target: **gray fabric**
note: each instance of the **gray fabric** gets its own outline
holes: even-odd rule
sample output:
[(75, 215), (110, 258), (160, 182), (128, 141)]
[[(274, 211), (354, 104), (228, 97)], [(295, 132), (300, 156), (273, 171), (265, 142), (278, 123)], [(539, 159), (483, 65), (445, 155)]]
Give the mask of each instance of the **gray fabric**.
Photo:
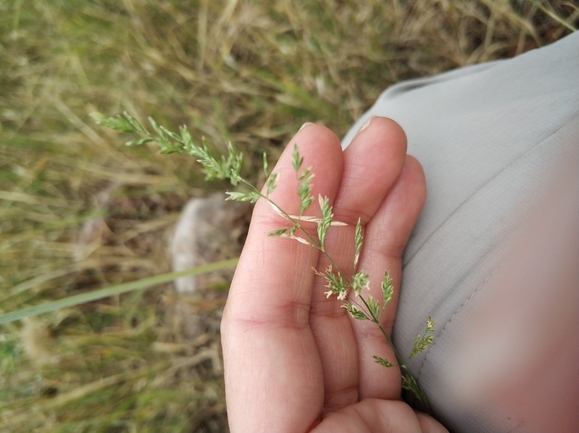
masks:
[(553, 178), (561, 162), (573, 157), (575, 170), (579, 167), (577, 152), (579, 144), (579, 31), (549, 46), (531, 51), (512, 59), (463, 68), (430, 78), (403, 82), (386, 90), (371, 109), (356, 123), (343, 140), (343, 147), (347, 146), (360, 126), (371, 116), (391, 117), (402, 126), (408, 136), (408, 152), (418, 158), (425, 170), (428, 192), (426, 204), (405, 252), (402, 291), (394, 338), (402, 353), (409, 353), (414, 337), (423, 331), (426, 317), (431, 314), (437, 323), (435, 342), (427, 353), (412, 360), (410, 366), (431, 399), (436, 413), (451, 431), (462, 432), (518, 431), (514, 421), (475, 407), (463, 410), (447, 381), (453, 378), (441, 373), (458, 349), (456, 344), (488, 277), (500, 267), (501, 255), (512, 234), (535, 203), (535, 198)]

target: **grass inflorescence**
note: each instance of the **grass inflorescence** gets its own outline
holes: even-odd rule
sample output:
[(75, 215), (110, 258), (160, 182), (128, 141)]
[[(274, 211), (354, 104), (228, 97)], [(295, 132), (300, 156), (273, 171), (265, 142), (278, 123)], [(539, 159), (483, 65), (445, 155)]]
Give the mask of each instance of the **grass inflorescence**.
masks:
[[(266, 183), (266, 192), (262, 193), (257, 187), (241, 176), (243, 156), (229, 142), (227, 157), (215, 158), (204, 140), (199, 146), (193, 138), (185, 125), (179, 128), (179, 133), (172, 132), (149, 117), (149, 122), (155, 133), (150, 132), (136, 119), (126, 112), (112, 117), (107, 117), (97, 113), (93, 116), (99, 124), (123, 132), (138, 134), (142, 137), (128, 141), (126, 145), (131, 146), (155, 143), (163, 154), (178, 152), (192, 156), (200, 163), (207, 180), (220, 179), (227, 179), (233, 187), (242, 186), (244, 191), (228, 192), (228, 200), (254, 203), (260, 199), (266, 200), (277, 213), (284, 218), (289, 226), (272, 231), (269, 235), (275, 237), (286, 237), (318, 250), (326, 257), (330, 264), (323, 272), (316, 269), (312, 270), (326, 280), (328, 290), (326, 296), (336, 295), (338, 299), (344, 301), (342, 306), (355, 320), (369, 320), (377, 326), (395, 355), (396, 364), (374, 355), (375, 362), (385, 367), (400, 367), (402, 376), (402, 388), (410, 393), (412, 397), (407, 401), (418, 410), (433, 415), (428, 398), (408, 369), (405, 362), (382, 325), (381, 315), (393, 296), (392, 279), (386, 269), (382, 283), (382, 299), (378, 300), (364, 291), (370, 289), (370, 276), (361, 269), (351, 275), (346, 274), (326, 250), (325, 241), (330, 226), (343, 226), (347, 224), (333, 220), (333, 211), (328, 198), (319, 196), (318, 200), (322, 217), (313, 217), (304, 215), (315, 200), (312, 194), (312, 183), (315, 176), (310, 166), (302, 170), (304, 159), (300, 154), (296, 143), (293, 148), (292, 162), (298, 186), (296, 192), (300, 200), (299, 215), (291, 215), (269, 196), (277, 186), (277, 173), (271, 173)], [(408, 361), (427, 349), (428, 345), (432, 343), (435, 323), (432, 318), (428, 317), (424, 334), (416, 337), (408, 358)], [(357, 268), (358, 261), (363, 242), (363, 231), (361, 222), (359, 218), (355, 228), (355, 252), (353, 258), (353, 269)], [(315, 223), (317, 227), (317, 238), (307, 231), (303, 224)], [(264, 154), (264, 173), (268, 171), (268, 157)]]
[[(69, 0), (0, 0), (0, 284), (0, 314), (170, 271), (164, 240), (187, 200), (224, 188), (221, 182), (206, 184), (202, 173), (177, 154), (158, 159), (145, 148), (125, 149), (117, 145), (126, 135), (95, 127), (89, 112), (117, 113), (126, 110), (143, 120), (145, 112), (164, 125), (188, 124), (193, 137), (205, 136), (224, 156), (231, 140), (247, 155), (242, 175), (254, 184), (264, 180), (255, 168), (263, 165), (263, 151), (275, 158), (296, 129), (307, 120), (325, 124), (342, 135), (386, 87), (398, 81), (430, 75), (464, 65), (513, 56), (559, 39), (578, 26), (578, 12), (572, 2), (491, 0), (480, 2), (459, 2), (450, 0), (338, 2), (319, 0), (298, 3), (282, 0), (233, 1), (135, 0), (78, 2)], [(222, 431), (227, 430), (218, 337), (223, 295), (202, 298), (194, 304), (202, 325), (198, 337), (186, 340), (176, 328), (169, 313), (176, 299), (169, 284), (154, 290), (140, 290), (0, 326), (0, 431), (13, 432), (156, 432)]]

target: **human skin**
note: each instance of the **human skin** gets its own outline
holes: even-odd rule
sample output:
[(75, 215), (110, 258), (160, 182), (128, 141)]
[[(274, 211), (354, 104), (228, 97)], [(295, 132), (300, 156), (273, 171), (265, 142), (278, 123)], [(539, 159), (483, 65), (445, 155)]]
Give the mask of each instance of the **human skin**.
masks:
[[(231, 287), (222, 323), (222, 338), (229, 423), (232, 432), (440, 432), (447, 430), (432, 418), (416, 412), (400, 399), (401, 389), (400, 371), (397, 367), (387, 368), (375, 364), (372, 354), (394, 361), (394, 354), (375, 324), (353, 320), (335, 297), (327, 298), (324, 279), (313, 272), (312, 268), (325, 269), (329, 260), (317, 250), (290, 239), (268, 237), (268, 233), (288, 225), (264, 200), (259, 200), (255, 207), (249, 232)], [(334, 207), (335, 220), (345, 222), (349, 226), (330, 229), (326, 242), (326, 251), (347, 274), (351, 273), (354, 250), (354, 227), (359, 217), (364, 225), (365, 240), (358, 267), (370, 275), (370, 294), (381, 300), (380, 284), (387, 269), (393, 279), (394, 295), (382, 317), (382, 325), (390, 334), (396, 313), (401, 277), (401, 257), (411, 231), (422, 208), (426, 193), (423, 170), (417, 160), (406, 154), (406, 137), (400, 126), (390, 119), (375, 117), (364, 127), (344, 152), (336, 135), (323, 126), (311, 124), (305, 126), (295, 135), (282, 155), (274, 171), (279, 173), (278, 187), (270, 196), (288, 214), (298, 214), (299, 204), (291, 155), (295, 142), (305, 160), (304, 167), (311, 167), (314, 174), (313, 195), (327, 196)], [(314, 203), (307, 215), (320, 215), (320, 208)], [(308, 228), (315, 237), (315, 227)]]

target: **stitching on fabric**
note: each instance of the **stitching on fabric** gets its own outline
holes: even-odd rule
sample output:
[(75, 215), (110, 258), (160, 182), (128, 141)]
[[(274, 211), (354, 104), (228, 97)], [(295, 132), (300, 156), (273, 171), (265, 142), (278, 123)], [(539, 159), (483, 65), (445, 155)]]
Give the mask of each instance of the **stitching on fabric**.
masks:
[[(560, 125), (532, 148), (506, 166), (498, 173), (493, 176), (485, 185), (480, 188), (464, 201), (446, 218), (444, 222), (439, 225), (416, 250), (415, 254), (407, 260), (404, 266), (406, 266), (431, 239), (441, 230), (444, 225), (457, 214), (462, 211), (463, 207), (477, 195), (482, 189), (487, 188), (489, 184), (493, 182), (506, 171), (508, 167), (521, 164), (521, 161), (528, 160), (533, 154), (533, 159), (538, 157), (550, 149), (542, 149), (552, 136), (571, 125), (572, 127), (579, 118), (579, 115), (576, 113), (567, 121)], [(420, 377), (421, 371), (427, 360), (432, 348), (436, 343), (438, 338), (443, 334), (449, 324), (461, 310), (485, 285), (488, 281), (496, 272), (502, 268), (502, 263), (485, 279), (482, 283), (458, 308), (452, 315), (429, 346), (422, 362), (418, 368), (417, 377)], [(542, 152), (537, 157), (536, 153), (540, 151)]]
[(418, 370), (417, 374), (417, 378), (419, 378), (423, 367), (425, 364), (433, 346), (434, 346), (440, 337), (444, 332), (448, 326), (467, 303), (485, 286), (488, 281), (496, 272), (502, 268), (503, 264), (500, 264), (481, 284), (455, 311), (452, 315), (446, 322), (443, 327), (440, 331), (435, 337), (433, 341), (429, 346), (422, 362)]
[[(545, 153), (551, 151), (549, 146), (545, 144), (556, 134), (570, 125), (573, 126), (579, 119), (579, 113), (574, 113), (569, 119), (553, 130), (538, 143), (520, 155), (503, 167), (475, 191), (466, 198), (436, 227), (430, 233), (415, 250), (413, 256), (403, 256), (403, 267), (405, 267), (412, 261), (422, 248), (438, 235), (449, 222), (460, 213), (473, 201), (473, 197), (477, 196), (480, 192), (487, 189), (490, 184), (494, 184), (505, 172), (515, 166), (519, 167), (525, 166), (529, 163), (529, 159), (533, 160), (539, 157)], [(539, 155), (535, 154), (539, 151)]]

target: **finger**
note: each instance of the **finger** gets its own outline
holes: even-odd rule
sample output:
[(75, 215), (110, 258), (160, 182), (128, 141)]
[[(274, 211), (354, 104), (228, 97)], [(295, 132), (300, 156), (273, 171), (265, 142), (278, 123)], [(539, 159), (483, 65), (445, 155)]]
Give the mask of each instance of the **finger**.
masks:
[(430, 416), (424, 413), (416, 412), (416, 416), (419, 422), (421, 429), (422, 433), (448, 433), (448, 430), (441, 424), (436, 420)]
[[(222, 323), (222, 337), (225, 366), (226, 393), (231, 431), (302, 431), (309, 427), (319, 415), (323, 400), (323, 389), (321, 367), (314, 339), (309, 327), (309, 314), (314, 274), (312, 270), (318, 260), (318, 250), (289, 239), (268, 237), (268, 232), (287, 226), (287, 222), (272, 210), (266, 200), (260, 199), (256, 205), (247, 239), (232, 284)], [(304, 167), (311, 166), (315, 176), (313, 194), (322, 194), (334, 199), (342, 170), (342, 153), (338, 139), (330, 130), (317, 125), (310, 125), (298, 132), (282, 155), (274, 171), (279, 173), (278, 187), (270, 197), (283, 209), (296, 215), (299, 209), (299, 200), (296, 194), (296, 177), (292, 164), (293, 143), (298, 143), (301, 155), (305, 158)], [(313, 205), (313, 212), (320, 212)]]
[[(368, 224), (364, 233), (365, 239), (360, 260), (360, 268), (370, 275), (370, 290), (365, 296), (371, 295), (382, 303), (383, 297), (381, 286), (385, 271), (389, 272), (393, 282), (394, 294), (381, 316), (381, 325), (390, 337), (396, 313), (402, 272), (401, 267), (402, 253), (424, 203), (426, 192), (424, 174), (418, 161), (408, 155), (400, 175), (373, 218)], [(377, 325), (368, 321), (355, 321), (353, 325), (358, 345), (360, 366), (359, 381), (360, 398), (372, 397), (389, 399), (400, 398), (400, 370), (394, 367), (388, 368), (375, 363), (373, 356), (377, 355), (396, 365), (396, 356)]]
[(374, 216), (383, 199), (397, 179), (402, 169), (406, 154), (407, 142), (405, 133), (397, 123), (389, 118), (379, 117), (372, 117), (361, 129), (350, 145), (344, 152), (344, 165), (343, 176), (334, 206), (336, 218), (353, 226), (357, 224), (358, 218), (362, 218), (362, 224), (368, 223)]
[(431, 430), (422, 430), (424, 420), (418, 418), (417, 414), (404, 402), (395, 400), (365, 399), (355, 404), (348, 406), (338, 411), (327, 414), (321, 422), (313, 429), (311, 433), (331, 433), (339, 431), (345, 433), (372, 433), (376, 432), (391, 433), (419, 433), (425, 431), (432, 433), (442, 433), (446, 431), (441, 425), (431, 418), (432, 422), (424, 425)]
[[(353, 261), (354, 255), (354, 233), (358, 217), (365, 224), (373, 217), (383, 199), (397, 179), (404, 161), (406, 148), (406, 139), (403, 131), (397, 124), (389, 119), (375, 117), (358, 135), (344, 154), (344, 166), (341, 183), (334, 205), (335, 220), (349, 223), (348, 227), (337, 227), (329, 232), (325, 247), (328, 254), (332, 258), (334, 267), (338, 266), (349, 278), (354, 271)], [(358, 353), (356, 349), (356, 338), (346, 312), (342, 307), (343, 302), (334, 296), (327, 298), (323, 292), (327, 291), (325, 278), (317, 276), (312, 297), (311, 324), (323, 367), (325, 393), (324, 412), (335, 410), (358, 401)], [(331, 262), (324, 256), (320, 256), (317, 269), (324, 270)], [(395, 383), (399, 386), (399, 380)]]

